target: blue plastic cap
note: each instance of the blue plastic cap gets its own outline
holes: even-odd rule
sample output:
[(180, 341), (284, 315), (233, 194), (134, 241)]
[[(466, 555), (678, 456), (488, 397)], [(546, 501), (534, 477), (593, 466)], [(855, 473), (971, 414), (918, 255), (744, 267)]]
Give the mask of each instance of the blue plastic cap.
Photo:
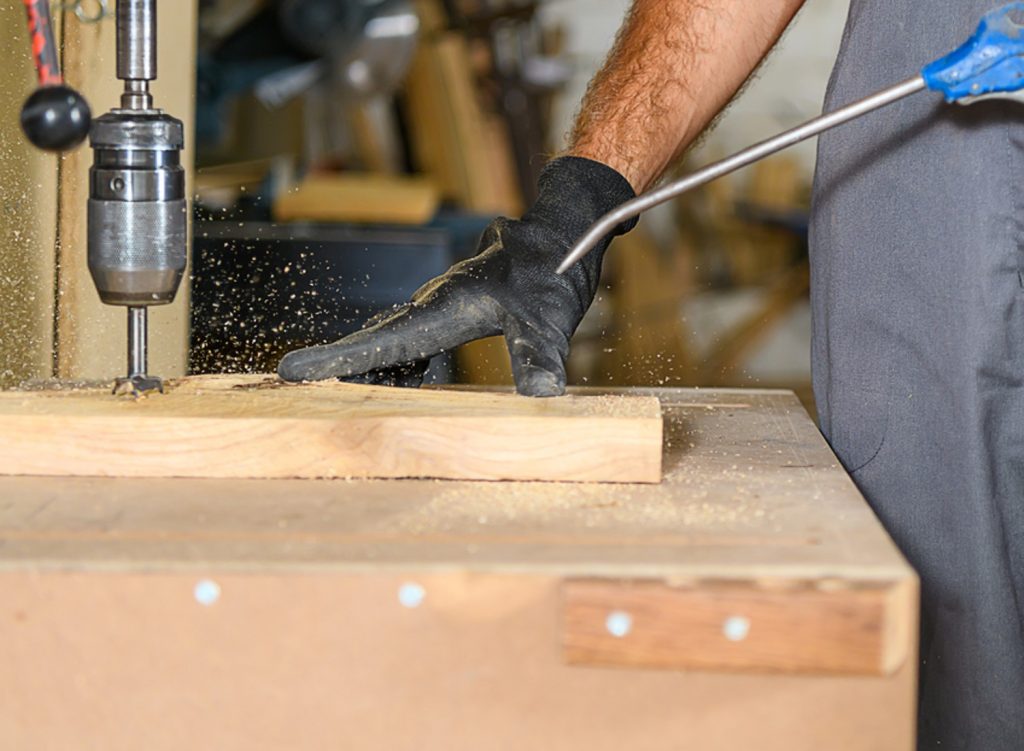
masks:
[(948, 55), (926, 66), (921, 73), (929, 89), (942, 92), (949, 103), (963, 98), (981, 96), (987, 94), (1018, 91), (1024, 87), (1024, 26), (1018, 24), (1009, 17), (1017, 11), (1024, 19), (1024, 2), (1014, 2), (985, 15), (973, 36), (963, 45)]

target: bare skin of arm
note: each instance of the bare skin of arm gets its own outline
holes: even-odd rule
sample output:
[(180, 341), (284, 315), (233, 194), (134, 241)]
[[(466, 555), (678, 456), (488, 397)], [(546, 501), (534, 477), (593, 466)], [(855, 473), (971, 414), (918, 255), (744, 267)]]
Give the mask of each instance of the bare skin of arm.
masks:
[(722, 111), (783, 33), (805, 0), (635, 0), (606, 63), (589, 86), (570, 140), (568, 154), (600, 161), (622, 174), (638, 193), (646, 190)]

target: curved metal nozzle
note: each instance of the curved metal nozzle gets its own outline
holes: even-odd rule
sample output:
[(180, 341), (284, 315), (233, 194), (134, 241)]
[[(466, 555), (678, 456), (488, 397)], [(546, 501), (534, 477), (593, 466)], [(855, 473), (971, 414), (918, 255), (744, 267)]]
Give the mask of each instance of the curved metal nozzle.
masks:
[(927, 85), (920, 75), (832, 112), (826, 114), (715, 163), (691, 175), (665, 185), (629, 201), (601, 217), (579, 240), (560, 264), (556, 273), (562, 274), (591, 250), (619, 224), (686, 192), (823, 132), (920, 91)]

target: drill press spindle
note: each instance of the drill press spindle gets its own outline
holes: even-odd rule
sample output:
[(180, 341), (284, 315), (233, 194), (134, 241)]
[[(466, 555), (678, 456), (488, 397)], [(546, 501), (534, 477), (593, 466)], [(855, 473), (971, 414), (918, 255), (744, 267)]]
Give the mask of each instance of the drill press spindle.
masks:
[(117, 76), (125, 82), (120, 107), (95, 120), (89, 137), (95, 160), (90, 172), (90, 196), (88, 204), (88, 265), (103, 303), (128, 307), (128, 376), (119, 380), (114, 390), (138, 393), (162, 389), (162, 379), (147, 374), (147, 306), (172, 303), (186, 267), (187, 202), (180, 152), (183, 147), (183, 124), (154, 107), (148, 83), (157, 77), (156, 38), (156, 0), (117, 0)]

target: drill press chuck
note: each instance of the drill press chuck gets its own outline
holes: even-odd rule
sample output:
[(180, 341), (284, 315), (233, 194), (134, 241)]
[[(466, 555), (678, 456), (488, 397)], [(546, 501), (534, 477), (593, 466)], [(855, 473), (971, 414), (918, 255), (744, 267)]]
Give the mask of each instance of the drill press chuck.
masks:
[(184, 174), (179, 157), (183, 144), (183, 127), (180, 121), (158, 111), (115, 110), (96, 119), (89, 139), (96, 156), (90, 172), (90, 195), (88, 203), (88, 266), (102, 302), (111, 305), (144, 306), (172, 303), (186, 267), (187, 215)]
[(148, 306), (172, 303), (181, 282), (187, 263), (187, 206), (184, 171), (179, 161), (184, 142), (183, 123), (153, 107), (149, 85), (157, 76), (156, 0), (117, 0), (117, 75), (125, 84), (120, 107), (93, 121), (89, 139), (94, 153), (88, 205), (88, 266), (101, 300), (106, 304), (128, 306), (128, 375), (118, 381), (115, 392), (126, 391), (135, 394), (162, 389), (162, 380), (147, 374)]

